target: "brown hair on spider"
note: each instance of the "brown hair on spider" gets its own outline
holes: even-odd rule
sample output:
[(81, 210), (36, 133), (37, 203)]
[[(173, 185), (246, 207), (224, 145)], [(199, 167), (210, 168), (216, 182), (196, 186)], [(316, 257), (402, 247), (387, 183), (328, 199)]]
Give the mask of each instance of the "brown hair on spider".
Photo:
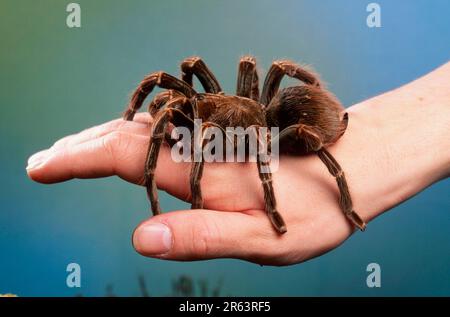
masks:
[[(187, 58), (181, 64), (181, 78), (177, 78), (162, 71), (149, 74), (144, 78), (135, 91), (124, 114), (124, 119), (131, 120), (155, 86), (166, 89), (155, 96), (149, 105), (149, 112), (154, 118), (144, 173), (146, 188), (154, 215), (161, 213), (154, 174), (159, 151), (163, 141), (173, 144), (168, 133), (169, 125), (193, 128), (195, 119), (202, 119), (201, 131), (203, 136), (208, 126), (220, 127), (224, 130), (228, 127), (279, 127), (280, 133), (275, 138), (275, 142), (279, 142), (280, 152), (288, 154), (297, 154), (316, 153), (336, 181), (340, 192), (339, 204), (343, 212), (352, 223), (363, 231), (366, 224), (354, 210), (346, 178), (339, 164), (325, 148), (338, 140), (346, 130), (349, 118), (344, 108), (336, 98), (322, 86), (317, 74), (288, 60), (280, 60), (273, 62), (264, 81), (262, 93), (259, 92), (259, 82), (255, 57), (245, 56), (239, 61), (236, 95), (228, 95), (224, 94), (217, 79), (199, 56)], [(287, 232), (286, 225), (277, 208), (271, 173), (267, 171), (269, 164), (260, 160), (257, 155), (258, 170), (264, 193), (265, 210), (274, 228), (280, 233)], [(200, 182), (203, 172), (204, 160), (192, 162), (190, 180), (193, 209), (203, 208), (203, 202)], [(280, 83), (285, 75), (299, 80), (301, 85), (280, 89)], [(198, 78), (205, 92), (199, 94), (193, 87), (193, 75)], [(203, 138), (193, 139), (200, 148), (204, 146)], [(265, 172), (260, 171), (264, 164)]]

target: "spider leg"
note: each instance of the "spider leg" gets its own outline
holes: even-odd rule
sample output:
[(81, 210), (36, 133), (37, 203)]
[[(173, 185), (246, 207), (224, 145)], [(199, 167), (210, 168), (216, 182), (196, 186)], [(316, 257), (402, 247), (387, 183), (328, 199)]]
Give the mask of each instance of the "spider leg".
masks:
[(153, 116), (170, 100), (177, 97), (183, 97), (184, 95), (179, 92), (175, 90), (165, 90), (161, 92), (155, 95), (155, 96), (149, 104), (148, 107), (148, 112)]
[(190, 176), (191, 194), (192, 197), (191, 202), (191, 209), (199, 209), (203, 208), (203, 201), (201, 187), (201, 179), (203, 175), (204, 162), (203, 151), (205, 145), (205, 135), (207, 131), (208, 126), (207, 122), (201, 124), (200, 130), (200, 134), (196, 136), (193, 141), (194, 142), (193, 147), (194, 150), (201, 150), (201, 154), (199, 157), (194, 155), (191, 157), (193, 157)]
[[(287, 232), (286, 225), (281, 215), (277, 210), (277, 205), (273, 187), (272, 174), (270, 168), (270, 152), (271, 148), (270, 143), (270, 139), (266, 138), (266, 142), (260, 142), (260, 132), (258, 127), (254, 126), (257, 137), (259, 148), (256, 154), (258, 172), (264, 192), (265, 210), (273, 226), (277, 231), (278, 233), (283, 234)], [(265, 160), (261, 158), (265, 156)]]
[(304, 146), (305, 146), (308, 152), (314, 151), (325, 165), (332, 176), (335, 177), (340, 193), (339, 204), (341, 209), (347, 218), (357, 227), (362, 231), (364, 231), (366, 224), (358, 214), (353, 209), (353, 205), (347, 182), (343, 171), (341, 167), (334, 157), (323, 147), (323, 143), (319, 133), (318, 133), (311, 127), (301, 124), (297, 124), (288, 127), (281, 132), (280, 133), (278, 142), (280, 142), (289, 137), (294, 137), (305, 142)]
[(321, 86), (318, 76), (293, 62), (286, 60), (280, 60), (272, 63), (272, 65), (267, 74), (264, 82), (262, 95), (261, 96), (261, 103), (267, 106), (271, 100), (277, 92), (279, 88), (282, 78), (286, 75), (290, 77), (295, 78), (309, 85), (313, 85), (319, 87)]
[(335, 177), (337, 183), (340, 191), (340, 198), (339, 202), (340, 206), (344, 213), (351, 221), (354, 225), (358, 227), (361, 231), (365, 231), (366, 224), (361, 218), (353, 209), (353, 205), (348, 186), (344, 173), (341, 167), (335, 159), (325, 148), (321, 148), (317, 153), (319, 157), (326, 166), (331, 174)]
[(196, 93), (194, 89), (185, 82), (179, 79), (164, 72), (155, 72), (145, 77), (135, 91), (127, 108), (124, 114), (124, 119), (130, 121), (133, 119), (134, 115), (138, 109), (142, 106), (143, 102), (147, 96), (151, 93), (155, 86), (166, 89), (172, 89), (177, 91), (189, 98), (193, 97)]
[(193, 74), (198, 78), (206, 92), (216, 94), (220, 93), (222, 90), (217, 80), (214, 75), (200, 57), (194, 56), (185, 59), (181, 64), (181, 74), (182, 80), (192, 87), (193, 87)]
[(154, 215), (157, 215), (161, 213), (158, 197), (157, 188), (155, 180), (155, 171), (158, 157), (160, 149), (162, 142), (165, 137), (167, 128), (171, 117), (171, 109), (165, 109), (158, 113), (153, 123), (151, 136), (146, 159), (145, 166), (145, 173), (144, 173), (146, 189), (147, 189), (147, 194), (151, 204), (151, 208)]
[[(179, 92), (175, 90), (166, 90), (157, 94), (148, 105), (148, 111), (153, 118), (157, 112), (161, 110), (170, 100), (177, 98), (182, 98), (185, 96)], [(177, 140), (172, 139), (170, 133), (166, 131), (165, 136), (165, 140), (169, 145), (170, 147), (174, 146), (177, 142)], [(193, 109), (187, 109), (186, 108), (187, 112), (184, 111), (186, 109), (181, 109), (187, 114), (186, 116), (194, 112), (192, 104), (190, 102), (186, 102), (181, 105), (183, 107), (186, 105)], [(187, 122), (187, 126), (189, 127), (193, 125), (190, 118), (182, 121)]]
[(191, 193), (191, 209), (199, 209), (203, 208), (203, 201), (201, 187), (201, 179), (203, 175), (204, 160), (203, 154), (205, 146), (208, 144), (205, 140), (205, 136), (208, 128), (213, 127), (220, 129), (225, 137), (231, 142), (224, 129), (215, 123), (211, 122), (203, 122), (200, 127), (200, 133), (196, 135), (194, 133), (193, 146), (194, 151), (201, 151), (200, 157), (193, 155), (191, 171), (190, 175)]
[(241, 58), (239, 63), (237, 83), (237, 90), (236, 95), (252, 99), (259, 102), (259, 79), (258, 77), (255, 58), (251, 56), (245, 56)]
[(157, 188), (155, 178), (155, 171), (158, 157), (163, 140), (169, 138), (171, 139), (167, 132), (170, 121), (178, 125), (187, 125), (194, 122), (189, 122), (190, 118), (185, 115), (179, 107), (190, 102), (186, 97), (180, 98), (172, 99), (166, 106), (166, 108), (156, 113), (152, 128), (150, 140), (145, 165), (144, 178), (148, 197), (150, 201), (153, 214), (156, 215), (161, 213), (158, 197)]

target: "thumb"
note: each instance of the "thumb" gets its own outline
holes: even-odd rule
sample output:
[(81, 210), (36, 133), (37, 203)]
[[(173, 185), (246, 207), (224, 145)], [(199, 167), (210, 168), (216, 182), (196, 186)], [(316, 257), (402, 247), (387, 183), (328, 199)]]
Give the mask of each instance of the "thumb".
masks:
[(279, 262), (283, 248), (280, 240), (285, 239), (273, 230), (263, 211), (255, 211), (255, 213), (227, 212), (208, 210), (188, 210), (165, 213), (154, 217), (140, 224), (136, 229), (133, 235), (133, 244), (136, 251), (145, 256), (173, 260), (197, 260), (217, 258), (237, 258), (259, 263), (272, 264)]

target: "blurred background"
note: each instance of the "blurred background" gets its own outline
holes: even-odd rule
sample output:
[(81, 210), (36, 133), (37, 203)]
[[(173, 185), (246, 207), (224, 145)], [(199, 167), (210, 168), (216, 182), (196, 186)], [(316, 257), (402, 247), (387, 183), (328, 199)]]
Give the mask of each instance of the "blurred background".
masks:
[[(115, 178), (92, 180), (77, 180), (50, 186), (33, 183), (26, 176), (25, 167), (28, 156), (38, 150), (49, 147), (58, 138), (120, 116), (132, 91), (146, 73), (162, 69), (178, 76), (180, 60), (197, 53), (211, 66), (226, 92), (234, 93), (238, 57), (249, 53), (257, 56), (261, 70), (266, 70), (274, 59), (287, 58), (312, 65), (344, 104), (348, 106), (413, 80), (450, 60), (450, 1), (395, 1), (379, 0), (382, 28), (369, 28), (366, 23), (368, 1), (122, 1), (116, 0), (76, 1), (81, 7), (81, 28), (68, 28), (66, 22), (68, 1), (1, 0), (0, 5), (0, 165), (2, 181), (0, 185), (0, 294), (9, 292), (24, 296), (66, 296), (141, 295), (143, 282), (150, 296), (184, 293), (217, 295), (333, 296), (348, 295), (450, 295), (450, 179), (440, 182), (370, 223), (369, 230), (354, 235), (343, 245), (322, 257), (291, 267), (264, 267), (236, 260), (217, 260), (189, 263), (169, 262), (144, 258), (133, 251), (130, 239), (135, 225), (149, 216), (149, 207), (144, 190)], [(80, 264), (82, 271), (82, 288), (66, 287), (66, 265), (72, 262)], [(366, 267), (371, 261), (381, 265), (382, 288), (368, 288)], [(187, 208), (186, 204), (162, 193), (163, 210)]]

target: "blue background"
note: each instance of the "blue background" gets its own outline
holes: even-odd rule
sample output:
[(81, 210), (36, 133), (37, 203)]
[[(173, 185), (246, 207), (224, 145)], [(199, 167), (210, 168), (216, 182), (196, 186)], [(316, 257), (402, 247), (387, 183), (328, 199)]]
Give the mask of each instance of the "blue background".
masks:
[[(171, 294), (171, 281), (186, 274), (196, 281), (205, 279), (213, 286), (223, 281), (223, 295), (450, 295), (450, 180), (442, 181), (371, 222), (368, 232), (355, 234), (344, 245), (317, 259), (289, 267), (264, 267), (236, 260), (218, 260), (190, 263), (178, 263), (144, 258), (135, 253), (130, 242), (131, 234), (136, 224), (148, 216), (148, 204), (143, 189), (114, 178), (83, 181), (78, 180), (51, 186), (39, 185), (28, 180), (25, 171), (27, 157), (35, 151), (48, 147), (58, 138), (119, 116), (131, 92), (146, 73), (161, 69), (178, 75), (178, 64), (185, 56), (200, 54), (216, 73), (226, 91), (233, 92), (235, 85), (237, 59), (247, 52), (257, 56), (262, 69), (267, 69), (273, 59), (288, 58), (312, 65), (344, 104), (350, 105), (413, 80), (450, 59), (450, 1), (378, 1), (382, 10), (382, 28), (367, 28), (367, 1), (81, 1), (82, 26), (79, 30), (66, 27), (66, 1), (1, 1), (0, 5), (0, 161), (2, 181), (0, 187), (0, 293), (10, 292), (23, 296), (43, 296), (104, 295), (107, 285), (113, 285), (116, 295), (140, 295), (136, 276), (143, 274), (151, 295)], [(66, 264), (76, 262), (82, 266), (82, 289), (71, 289), (66, 286)], [(366, 286), (366, 265), (372, 262), (380, 263), (382, 270), (382, 288), (371, 289)], [(167, 210), (186, 208), (186, 204), (163, 194), (162, 207)]]

